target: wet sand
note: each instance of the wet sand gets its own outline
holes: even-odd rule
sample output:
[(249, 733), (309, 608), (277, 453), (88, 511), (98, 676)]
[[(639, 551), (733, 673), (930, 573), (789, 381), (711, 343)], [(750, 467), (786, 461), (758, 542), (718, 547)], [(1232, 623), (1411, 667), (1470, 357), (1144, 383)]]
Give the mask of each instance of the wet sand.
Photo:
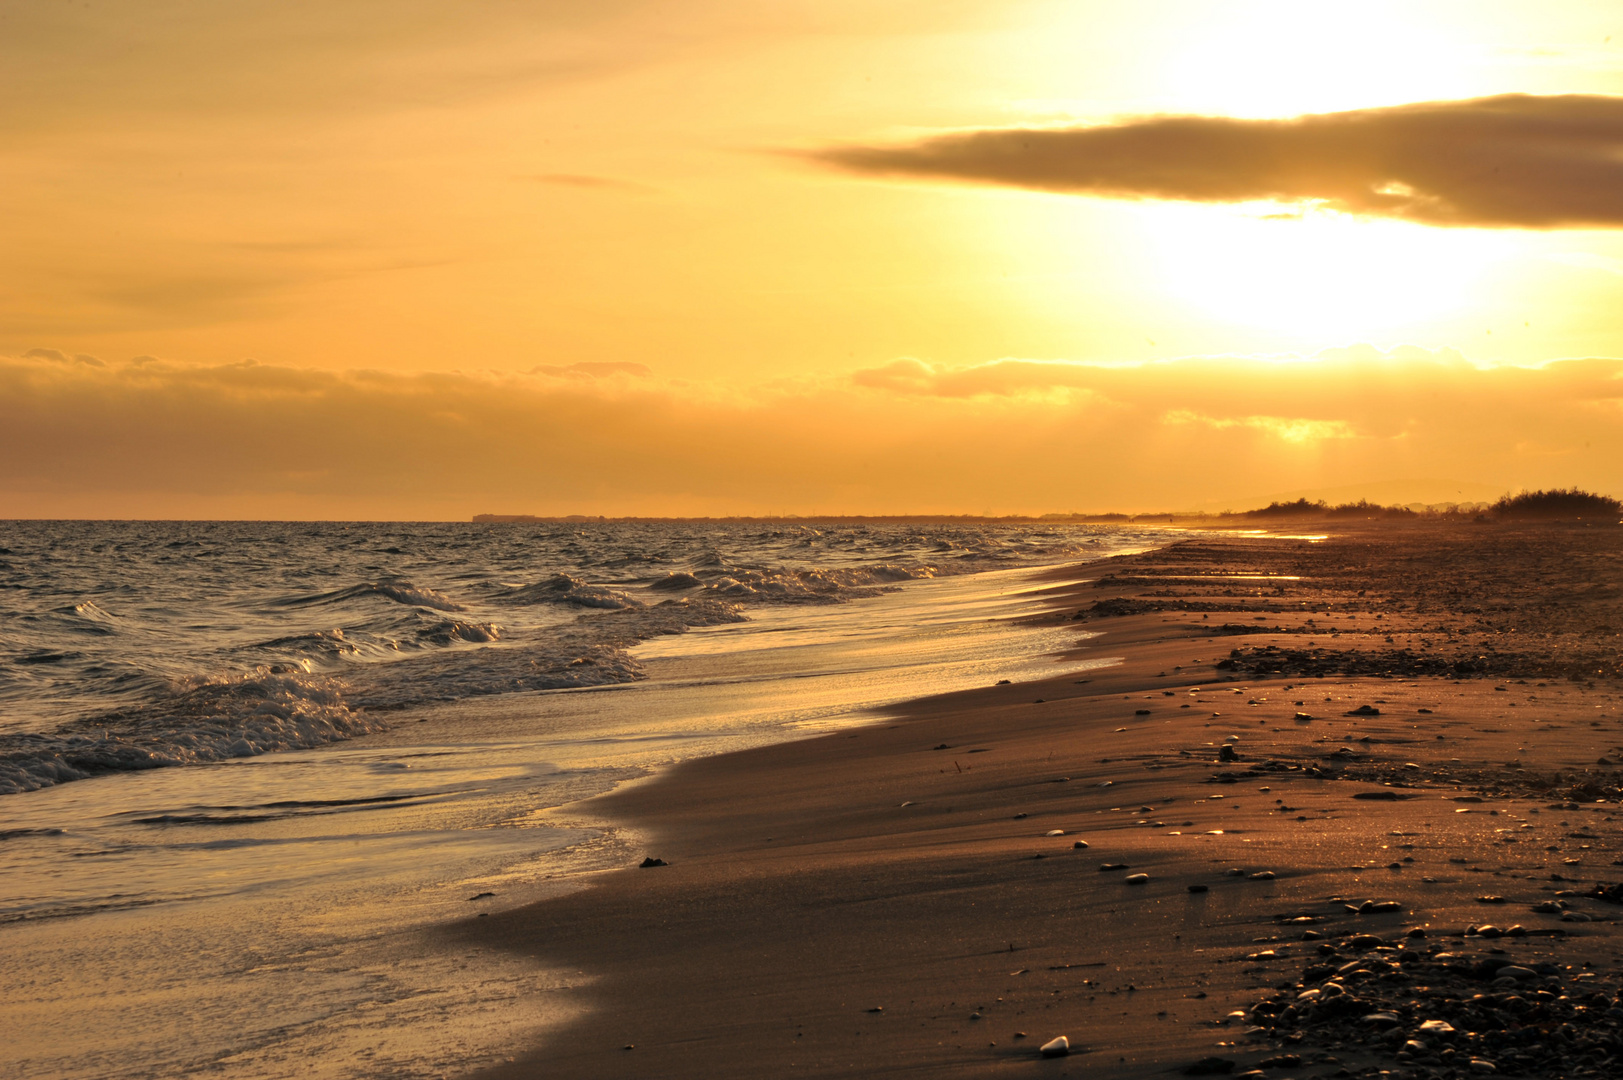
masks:
[[(1267, 1063), (1266, 1076), (1612, 1075), (1621, 1062), (1619, 902), (1580, 894), (1623, 881), (1623, 722), (1618, 679), (1623, 623), (1623, 528), (1390, 525), (1329, 529), (1325, 541), (1199, 536), (1165, 550), (1088, 566), (1091, 582), (1054, 589), (1046, 615), (1094, 633), (1078, 651), (1123, 662), (1089, 676), (1001, 685), (910, 703), (878, 726), (692, 762), (553, 816), (611, 822), (668, 865), (598, 874), (584, 891), (453, 927), (459, 941), (508, 949), (587, 974), (582, 1018), (490, 1076), (1151, 1076), (1198, 1065), (1235, 1076)], [(1063, 1034), (1071, 1054), (1044, 1060), (1037, 1047)], [(1508, 963), (1528, 981), (1495, 976)]]

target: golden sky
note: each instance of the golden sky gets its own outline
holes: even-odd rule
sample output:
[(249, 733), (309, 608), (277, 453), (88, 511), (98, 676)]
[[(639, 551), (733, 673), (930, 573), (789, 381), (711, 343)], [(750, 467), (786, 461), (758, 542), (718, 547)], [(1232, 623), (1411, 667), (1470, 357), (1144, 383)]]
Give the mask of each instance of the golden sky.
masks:
[(147, 0), (140, 4), (0, 2), (0, 516), (466, 517), (478, 511), (617, 514), (1028, 512), (1242, 507), (1285, 494), (1437, 502), (1568, 483), (1623, 496), (1623, 8), (1612, 2), (1353, 3), (692, 0)]

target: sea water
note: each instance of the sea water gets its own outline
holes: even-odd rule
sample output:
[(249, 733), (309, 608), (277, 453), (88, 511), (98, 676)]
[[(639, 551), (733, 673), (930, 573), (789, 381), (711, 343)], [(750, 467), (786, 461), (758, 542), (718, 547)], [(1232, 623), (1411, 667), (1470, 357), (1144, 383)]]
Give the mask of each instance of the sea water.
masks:
[[(1054, 654), (1077, 645), (1079, 632), (1059, 621), (1029, 625), (1036, 567), (1091, 560), (1164, 542), (1157, 530), (1074, 525), (650, 523), (380, 524), (11, 522), (0, 525), (0, 841), (0, 1068), (21, 1077), (453, 1076), (498, 1059), (572, 1016), (592, 972), (551, 970), (506, 954), (449, 951), (431, 931), (445, 922), (542, 898), (643, 857), (646, 839), (566, 808), (673, 762), (869, 721), (882, 706), (926, 694), (1060, 672)], [(1104, 656), (1069, 663), (1070, 671), (1110, 661)]]

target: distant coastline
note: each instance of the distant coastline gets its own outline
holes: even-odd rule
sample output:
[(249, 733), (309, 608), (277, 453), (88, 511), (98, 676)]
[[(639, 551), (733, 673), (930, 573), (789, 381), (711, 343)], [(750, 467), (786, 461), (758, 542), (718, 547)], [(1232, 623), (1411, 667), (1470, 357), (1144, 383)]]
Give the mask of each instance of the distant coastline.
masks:
[(581, 515), (475, 514), (472, 523), (543, 523), (547, 524), (693, 522), (784, 524), (871, 524), (1179, 524), (1202, 526), (1288, 520), (1363, 521), (1617, 521), (1623, 514), (1623, 501), (1572, 488), (1507, 494), (1495, 502), (1383, 505), (1363, 500), (1335, 505), (1301, 499), (1243, 511), (1168, 511), (1148, 513), (1052, 513), (1037, 515), (920, 514), (916, 515), (752, 515), (677, 517)]

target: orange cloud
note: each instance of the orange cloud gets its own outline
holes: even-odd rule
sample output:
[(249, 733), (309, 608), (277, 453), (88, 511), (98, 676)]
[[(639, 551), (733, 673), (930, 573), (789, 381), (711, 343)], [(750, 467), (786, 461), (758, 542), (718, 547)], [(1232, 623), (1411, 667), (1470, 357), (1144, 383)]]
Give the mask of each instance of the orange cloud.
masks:
[(532, 374), (335, 372), (246, 362), (194, 367), (149, 358), (95, 367), (52, 352), (0, 360), (0, 516), (466, 518), (477, 512), (642, 514), (996, 512), (1179, 508), (1217, 502), (1240, 506), (1275, 494), (1432, 476), (1506, 489), (1574, 485), (1623, 494), (1623, 359), (1562, 360), (1536, 368), (1479, 368), (1450, 350), (1378, 350), (1364, 346), (1300, 358), (1201, 357), (1139, 365), (1010, 360), (952, 367), (908, 358), (818, 381), (747, 387), (678, 384), (633, 364), (548, 366)]
[(1317, 204), (1349, 213), (1443, 226), (1545, 228), (1623, 225), (1623, 97), (1591, 95), (1534, 96), (1516, 94), (1468, 100), (1433, 102), (1268, 120), (1196, 116), (1158, 116), (1087, 127), (989, 129), (941, 135), (903, 146), (838, 146), (813, 156), (857, 172), (990, 183), (1037, 190), (1107, 197), (1222, 202), (1261, 200)]

